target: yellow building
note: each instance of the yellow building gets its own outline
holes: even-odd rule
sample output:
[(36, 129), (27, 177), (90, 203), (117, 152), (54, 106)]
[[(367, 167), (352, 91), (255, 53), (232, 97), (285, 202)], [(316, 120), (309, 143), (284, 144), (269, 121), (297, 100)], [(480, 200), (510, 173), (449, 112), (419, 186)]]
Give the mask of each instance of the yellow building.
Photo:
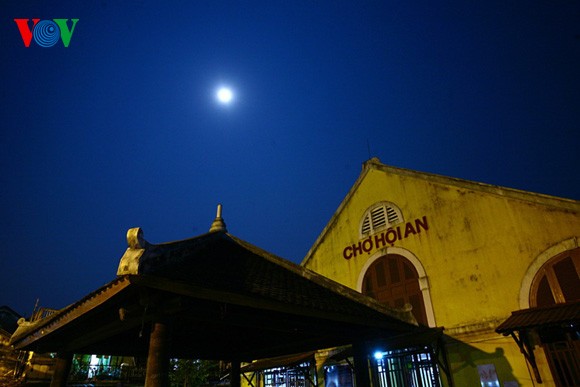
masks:
[[(580, 291), (580, 202), (566, 199), (387, 166), (375, 158), (364, 163), (361, 174), (302, 262), (303, 266), (396, 308), (410, 308), (419, 323), (433, 327), (443, 327), (452, 377), (456, 386), (536, 386), (540, 381), (546, 386), (566, 386), (580, 383), (579, 309)], [(500, 335), (496, 330), (513, 312), (533, 307), (548, 307), (542, 316), (536, 308), (503, 326)], [(567, 312), (551, 312), (562, 303), (567, 303)], [(389, 348), (382, 348), (384, 356), (390, 356)], [(517, 343), (521, 344), (526, 356), (522, 355)], [(546, 319), (556, 314), (564, 317)]]

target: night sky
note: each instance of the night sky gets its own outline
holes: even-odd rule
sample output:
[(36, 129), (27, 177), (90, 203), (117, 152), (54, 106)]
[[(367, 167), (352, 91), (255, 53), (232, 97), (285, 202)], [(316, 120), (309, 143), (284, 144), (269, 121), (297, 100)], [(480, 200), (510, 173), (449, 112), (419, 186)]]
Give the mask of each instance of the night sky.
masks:
[[(38, 297), (42, 307), (62, 308), (113, 279), (120, 259), (126, 248), (126, 230), (139, 225), (151, 244), (192, 237), (207, 232), (220, 202), (229, 233), (299, 264), (360, 173), (362, 163), (374, 155), (389, 165), (580, 200), (579, 154), (580, 134), (580, 1), (565, 0), (533, 1), (392, 1), (366, 0), (218, 1), (70, 1), (0, 0), (0, 239), (0, 302), (29, 317)], [(34, 38), (26, 48), (14, 18), (79, 19), (66, 49), (60, 39), (51, 47), (42, 47)], [(229, 105), (220, 105), (214, 95), (221, 84), (231, 87), (235, 97)]]

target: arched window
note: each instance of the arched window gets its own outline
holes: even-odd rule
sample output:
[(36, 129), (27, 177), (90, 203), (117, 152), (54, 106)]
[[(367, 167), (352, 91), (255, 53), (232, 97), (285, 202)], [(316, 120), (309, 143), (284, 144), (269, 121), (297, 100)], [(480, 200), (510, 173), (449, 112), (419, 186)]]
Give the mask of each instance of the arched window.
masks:
[(530, 296), (530, 306), (534, 307), (541, 306), (546, 306), (578, 300), (580, 300), (580, 247), (560, 254), (551, 259), (541, 267), (532, 282)]
[(373, 262), (364, 275), (362, 287), (362, 293), (371, 297), (389, 306), (397, 308), (401, 308), (408, 304), (412, 305), (412, 312), (417, 321), (421, 324), (428, 325), (422, 291), (420, 289), (418, 273), (412, 263), (403, 256), (396, 254), (389, 254), (379, 258)]
[[(580, 248), (576, 248), (557, 255), (545, 263), (538, 271), (532, 282), (530, 293), (530, 306), (535, 307), (548, 307), (555, 304), (576, 301), (580, 300)], [(555, 382), (557, 386), (575, 386), (580, 385), (580, 364), (578, 360), (580, 355), (580, 347), (578, 337), (578, 328), (573, 325), (567, 327), (546, 325), (539, 328), (538, 334)]]

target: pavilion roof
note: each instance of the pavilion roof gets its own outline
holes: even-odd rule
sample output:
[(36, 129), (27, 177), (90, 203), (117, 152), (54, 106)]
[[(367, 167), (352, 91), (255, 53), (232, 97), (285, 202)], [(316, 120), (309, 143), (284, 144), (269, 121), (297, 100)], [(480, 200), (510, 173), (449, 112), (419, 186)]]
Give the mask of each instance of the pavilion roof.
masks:
[(249, 360), (302, 352), (371, 340), (424, 332), (430, 329), (416, 325), (410, 312), (393, 309), (316, 273), (278, 257), (220, 230), (181, 241), (159, 244), (149, 244), (139, 228), (128, 231), (129, 248), (121, 259), (117, 278), (69, 306), (38, 322), (21, 324), (10, 340), (16, 348), (45, 352), (61, 352), (143, 356), (147, 353), (150, 323), (161, 318), (171, 322), (173, 339), (171, 349), (171, 357)]

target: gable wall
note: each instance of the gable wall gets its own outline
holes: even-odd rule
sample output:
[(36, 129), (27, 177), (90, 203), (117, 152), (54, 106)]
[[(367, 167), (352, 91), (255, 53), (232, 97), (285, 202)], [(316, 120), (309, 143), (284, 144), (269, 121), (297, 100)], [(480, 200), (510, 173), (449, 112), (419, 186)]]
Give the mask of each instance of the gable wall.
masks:
[[(304, 266), (361, 292), (363, 274), (371, 263), (386, 252), (407, 252), (406, 256), (415, 257), (426, 273), (421, 286), (428, 288), (432, 310), (430, 325), (443, 326), (448, 334), (459, 339), (469, 336), (485, 354), (502, 349), (498, 356), (503, 359), (505, 353), (513, 353), (512, 364), (514, 379), (530, 378), (521, 354), (510, 340), (494, 333), (493, 329), (515, 310), (520, 309), (520, 296), (526, 275), (542, 253), (565, 241), (568, 246), (577, 245), (580, 238), (580, 206), (579, 202), (424, 174), (373, 165), (361, 177), (304, 261)], [(354, 256), (354, 246), (364, 242), (359, 233), (362, 217), (368, 207), (379, 201), (388, 201), (397, 204), (406, 220), (400, 225), (400, 238), (384, 245), (371, 236), (372, 242), (366, 242), (366, 251), (359, 252)], [(416, 219), (427, 221), (428, 229), (417, 227)], [(418, 232), (405, 234), (407, 221)], [(497, 339), (506, 345), (498, 347)], [(545, 378), (549, 385), (549, 371)]]

